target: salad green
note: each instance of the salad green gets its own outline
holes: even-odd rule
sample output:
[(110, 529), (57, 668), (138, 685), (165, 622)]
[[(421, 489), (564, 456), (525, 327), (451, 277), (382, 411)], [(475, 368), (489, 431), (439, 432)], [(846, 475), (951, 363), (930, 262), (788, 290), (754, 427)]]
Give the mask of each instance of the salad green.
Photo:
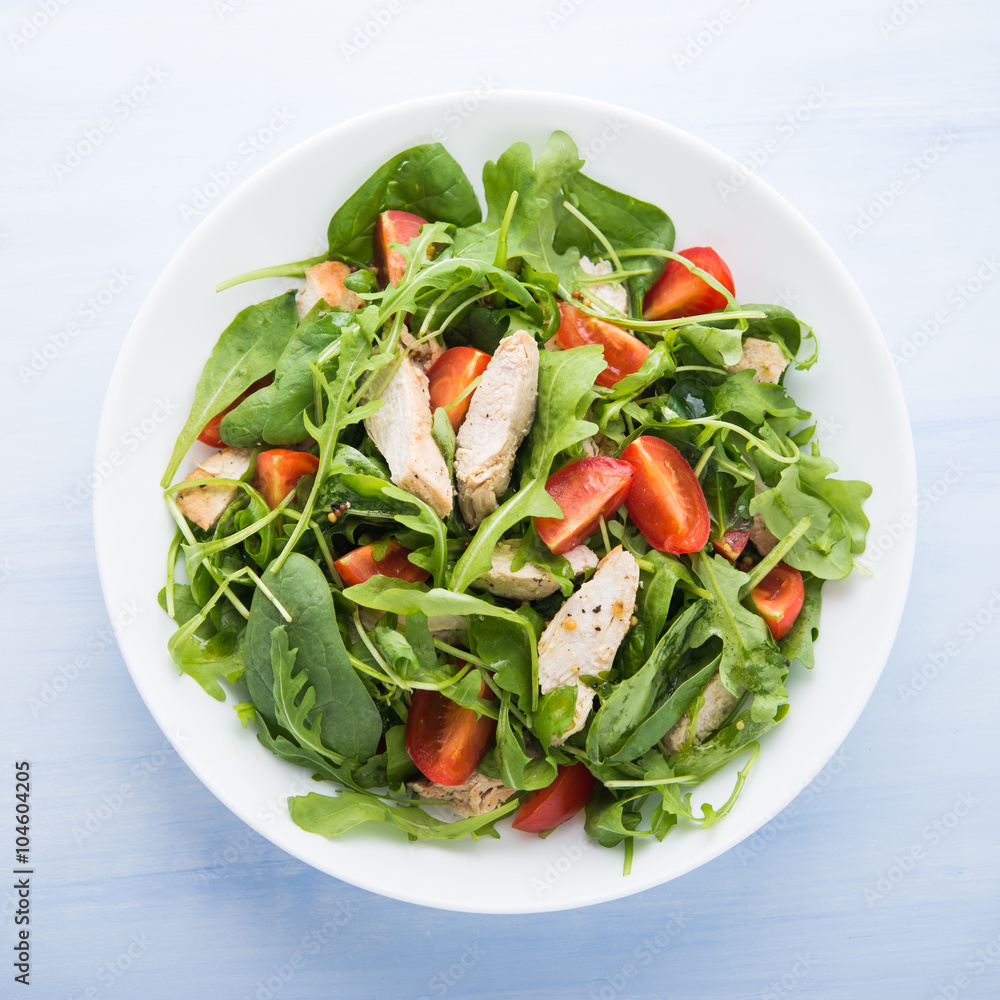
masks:
[[(789, 711), (786, 682), (794, 661), (811, 669), (824, 581), (846, 578), (865, 546), (867, 484), (831, 478), (838, 466), (820, 454), (810, 417), (780, 384), (754, 380), (753, 369), (738, 370), (747, 337), (768, 342), (800, 370), (817, 361), (813, 330), (776, 304), (740, 304), (716, 277), (674, 253), (674, 226), (665, 211), (586, 176), (573, 139), (556, 131), (536, 159), (527, 143), (516, 143), (484, 167), (485, 217), (463, 168), (437, 143), (405, 150), (380, 167), (335, 213), (327, 229), (329, 248), (321, 257), (263, 269), (226, 283), (265, 277), (300, 277), (325, 260), (346, 264), (343, 286), (364, 303), (353, 311), (321, 300), (300, 320), (293, 291), (247, 307), (224, 329), (202, 372), (162, 482), (176, 526), (160, 603), (178, 625), (168, 647), (175, 664), (221, 702), (236, 691), (238, 716), (271, 752), (312, 772), (319, 790), (289, 799), (291, 818), (302, 828), (333, 837), (368, 822), (388, 823), (413, 838), (499, 837), (496, 825), (568, 765), (582, 763), (598, 781), (585, 812), (585, 831), (606, 847), (664, 835), (680, 821), (708, 826), (731, 810), (765, 734)], [(648, 350), (640, 364), (610, 387), (596, 383), (606, 364), (601, 344), (538, 352), (538, 395), (534, 419), (516, 454), (510, 486), (474, 531), (455, 508), (443, 518), (424, 500), (394, 484), (386, 460), (364, 428), (400, 365), (422, 345), (468, 346), (492, 355), (504, 338), (521, 331), (543, 347), (558, 333), (562, 303), (628, 331)], [(681, 556), (653, 548), (622, 506), (589, 541), (601, 553), (620, 545), (637, 560), (640, 581), (630, 627), (609, 668), (581, 676), (597, 700), (582, 730), (559, 743), (574, 716), (575, 685), (540, 692), (538, 640), (579, 582), (566, 556), (549, 551), (532, 519), (563, 516), (545, 484), (556, 471), (600, 448), (615, 457), (643, 435), (670, 442), (694, 470), (710, 515), (712, 540), (765, 524), (777, 543), (729, 560), (710, 544)], [(514, 792), (495, 808), (451, 822), (428, 812), (409, 784), (421, 776), (407, 748), (407, 718), (419, 692), (437, 692), (497, 727), (476, 772)], [(681, 263), (726, 299), (719, 310), (661, 319), (643, 318), (643, 299), (671, 261)], [(531, 563), (554, 580), (555, 592), (533, 600), (506, 599), (476, 587), (502, 540), (519, 542), (512, 570)], [(780, 563), (800, 573), (805, 596), (793, 627), (777, 640), (751, 598), (755, 587)], [(217, 431), (224, 446), (249, 450), (244, 472), (170, 483), (203, 427), (226, 410)], [(382, 288), (374, 268), (380, 214), (410, 212), (427, 221), (409, 242), (392, 245), (406, 263), (401, 279)], [(392, 543), (403, 546), (422, 579), (377, 574), (347, 586), (334, 564), (360, 546), (372, 545), (372, 559), (384, 559)], [(294, 488), (275, 505), (260, 486), (259, 456), (276, 445), (313, 457)], [(691, 805), (693, 787), (739, 758), (731, 799), (716, 807)], [(695, 724), (716, 674), (735, 705), (714, 732), (698, 738)], [(183, 496), (197, 488), (227, 492), (222, 512), (206, 529), (184, 514)], [(443, 407), (434, 413), (433, 439), (451, 474), (456, 432)], [(624, 309), (601, 297), (610, 283), (625, 288)], [(687, 734), (673, 753), (662, 742), (680, 724)]]

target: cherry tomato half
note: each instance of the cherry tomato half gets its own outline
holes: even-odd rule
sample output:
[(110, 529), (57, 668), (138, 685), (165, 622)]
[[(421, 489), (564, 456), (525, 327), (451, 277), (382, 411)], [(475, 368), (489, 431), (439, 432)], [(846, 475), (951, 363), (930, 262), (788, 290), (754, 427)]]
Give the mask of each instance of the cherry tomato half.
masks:
[(569, 551), (598, 530), (600, 519), (609, 520), (629, 495), (633, 484), (634, 471), (629, 462), (601, 456), (580, 459), (570, 463), (548, 478), (545, 488), (563, 511), (564, 518), (546, 517), (535, 517), (534, 522), (539, 535), (553, 553), (561, 554)]
[(227, 407), (210, 419), (196, 439), (211, 447), (220, 448), (225, 447), (225, 443), (220, 436), (219, 431), (222, 418), (237, 406), (245, 399), (259, 389), (273, 382), (273, 374), (270, 374), (255, 382)]
[(569, 819), (587, 805), (596, 783), (596, 779), (582, 762), (569, 765), (558, 766), (557, 776), (550, 785), (531, 793), (517, 810), (512, 826), (519, 831), (531, 833), (542, 833), (552, 829)]
[(262, 452), (257, 456), (254, 486), (262, 495), (270, 508), (275, 509), (288, 494), (294, 491), (299, 480), (303, 476), (315, 473), (319, 463), (318, 457), (310, 453), (278, 448)]
[(757, 610), (765, 620), (774, 638), (782, 639), (792, 627), (802, 607), (804, 600), (804, 587), (802, 575), (798, 570), (783, 563), (778, 563), (752, 591), (752, 597)]
[[(656, 320), (710, 313), (723, 310), (727, 303), (726, 297), (678, 261), (669, 259), (662, 275), (644, 297), (643, 314), (645, 319)], [(734, 291), (733, 278), (729, 268), (719, 255), (710, 247), (694, 247), (680, 252), (680, 256), (684, 257), (717, 280), (733, 295)]]
[(716, 538), (711, 541), (716, 552), (722, 555), (731, 562), (735, 562), (737, 558), (741, 555), (749, 540), (749, 530), (743, 530), (729, 529), (724, 532), (721, 538)]
[(691, 467), (677, 449), (662, 439), (650, 436), (636, 438), (622, 453), (622, 459), (634, 467), (635, 478), (626, 502), (628, 513), (650, 545), (660, 551), (675, 554), (697, 552), (707, 543), (710, 530), (710, 520), (706, 501), (699, 482)]
[(593, 344), (601, 344), (607, 367), (596, 377), (596, 384), (611, 388), (626, 376), (639, 370), (649, 353), (649, 348), (634, 336), (617, 326), (587, 315), (568, 303), (559, 303), (561, 322), (557, 334), (560, 344), (566, 349)]
[(396, 210), (381, 212), (375, 223), (374, 238), (375, 264), (379, 279), (383, 288), (390, 284), (394, 286), (399, 282), (405, 273), (406, 261), (402, 253), (391, 248), (392, 244), (408, 245), (413, 238), (418, 235), (426, 220), (412, 213)]
[(474, 392), (468, 394), (455, 405), (455, 402), (475, 379), (481, 376), (491, 360), (491, 355), (469, 347), (456, 347), (445, 351), (427, 372), (432, 413), (439, 407), (446, 407), (454, 430), (457, 432), (469, 408)]
[(460, 706), (437, 691), (417, 689), (413, 692), (406, 725), (405, 744), (408, 754), (422, 773), (431, 780), (445, 786), (463, 785), (469, 779), (485, 755), (495, 736), (497, 721), (484, 715), (477, 719), (475, 710)]
[(392, 577), (410, 582), (423, 582), (429, 578), (429, 573), (408, 560), (409, 550), (393, 538), (389, 543), (385, 555), (378, 561), (373, 558), (373, 545), (366, 545), (355, 549), (334, 561), (334, 565), (346, 585), (351, 586), (361, 584), (373, 576), (380, 575)]

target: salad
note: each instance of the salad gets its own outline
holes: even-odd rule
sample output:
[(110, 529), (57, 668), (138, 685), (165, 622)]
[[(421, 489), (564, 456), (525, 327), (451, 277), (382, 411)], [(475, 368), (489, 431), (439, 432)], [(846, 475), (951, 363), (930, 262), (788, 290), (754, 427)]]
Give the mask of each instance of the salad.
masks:
[[(674, 226), (664, 210), (591, 179), (570, 136), (555, 131), (536, 160), (528, 144), (516, 143), (483, 168), (486, 214), (461, 166), (437, 142), (404, 150), (384, 164), (332, 215), (325, 254), (231, 279), (295, 278), (297, 287), (241, 311), (221, 335), (204, 367), (161, 485), (176, 526), (159, 603), (178, 625), (167, 646), (175, 664), (221, 702), (236, 691), (235, 712), (270, 751), (312, 773), (319, 790), (288, 799), (291, 818), (306, 830), (333, 837), (370, 822), (389, 824), (413, 838), (496, 837), (503, 817), (521, 834), (544, 834), (581, 812), (586, 833), (605, 846), (625, 845), (627, 873), (635, 837), (663, 837), (679, 822), (709, 826), (732, 809), (765, 735), (789, 711), (786, 681), (794, 663), (811, 669), (824, 582), (846, 578), (865, 546), (867, 484), (831, 478), (838, 466), (820, 453), (810, 418), (783, 387), (790, 370), (810, 368), (818, 358), (813, 331), (784, 307), (738, 302), (736, 277), (711, 246), (674, 251)], [(727, 802), (692, 805), (694, 786), (735, 760), (740, 764)], [(174, 481), (196, 440), (215, 451)]]

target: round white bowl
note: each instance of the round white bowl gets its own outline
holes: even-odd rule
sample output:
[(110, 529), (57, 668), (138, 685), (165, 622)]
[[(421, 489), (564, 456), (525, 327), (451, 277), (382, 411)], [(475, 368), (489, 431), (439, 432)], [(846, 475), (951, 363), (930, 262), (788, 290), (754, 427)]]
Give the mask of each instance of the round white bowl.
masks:
[[(323, 872), (389, 897), (454, 910), (513, 913), (563, 909), (621, 897), (660, 884), (702, 865), (751, 835), (790, 802), (831, 758), (863, 710), (889, 654), (903, 608), (913, 556), (914, 532), (890, 533), (915, 496), (915, 462), (902, 393), (879, 329), (854, 283), (826, 243), (790, 205), (754, 176), (734, 192), (716, 186), (729, 181), (737, 164), (707, 144), (654, 118), (595, 101), (542, 93), (498, 92), (483, 98), (455, 93), (395, 105), (331, 128), (291, 150), (233, 191), (194, 231), (156, 282), (128, 334), (110, 383), (99, 432), (94, 510), (97, 555), (107, 607), (113, 619), (129, 601), (147, 610), (119, 636), (119, 645), (141, 696), (188, 766), (227, 807), (273, 843)], [(794, 666), (788, 682), (792, 710), (763, 741), (759, 758), (732, 813), (708, 830), (680, 825), (662, 842), (637, 840), (631, 876), (622, 877), (622, 851), (591, 846), (578, 817), (544, 840), (516, 833), (502, 820), (500, 840), (413, 844), (371, 823), (335, 841), (304, 832), (290, 821), (284, 799), (309, 790), (334, 791), (264, 750), (252, 731), (243, 731), (231, 704), (216, 702), (174, 667), (165, 647), (174, 626), (154, 603), (164, 579), (166, 549), (173, 530), (157, 483), (185, 418), (199, 372), (218, 335), (239, 309), (290, 286), (281, 278), (247, 284), (216, 295), (217, 282), (246, 270), (320, 253), (331, 214), (377, 166), (399, 150), (424, 141), (441, 140), (477, 184), (482, 166), (516, 140), (527, 140), (537, 152), (553, 129), (565, 129), (588, 155), (587, 174), (664, 208), (675, 221), (678, 247), (712, 244), (730, 264), (741, 301), (774, 301), (780, 290), (791, 289), (796, 313), (815, 328), (820, 338), (821, 360), (811, 372), (790, 372), (787, 383), (794, 397), (820, 419), (825, 451), (841, 464), (840, 475), (872, 483), (870, 540), (882, 538), (872, 578), (859, 574), (827, 586), (814, 670)], [(729, 768), (702, 786), (695, 800), (725, 801), (737, 769)], [(851, 403), (865, 400), (863, 421)]]

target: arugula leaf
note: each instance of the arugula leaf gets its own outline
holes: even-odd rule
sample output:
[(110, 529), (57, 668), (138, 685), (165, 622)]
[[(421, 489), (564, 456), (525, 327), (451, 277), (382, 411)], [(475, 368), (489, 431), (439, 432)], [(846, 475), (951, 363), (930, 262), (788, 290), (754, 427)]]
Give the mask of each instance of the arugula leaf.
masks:
[(743, 351), (742, 335), (739, 329), (703, 324), (690, 323), (678, 327), (677, 333), (697, 350), (710, 363), (720, 367), (735, 364), (741, 359)]
[(795, 357), (801, 348), (803, 329), (807, 339), (813, 339), (813, 352), (804, 360), (796, 363), (796, 369), (810, 369), (818, 357), (818, 343), (814, 332), (811, 327), (801, 321), (789, 310), (780, 306), (768, 304), (747, 304), (742, 307), (748, 311), (764, 312), (764, 319), (748, 319), (747, 336), (774, 341), (784, 348), (790, 357)]
[(713, 391), (717, 414), (738, 413), (745, 417), (755, 426), (763, 422), (767, 414), (780, 417), (794, 417), (799, 420), (807, 419), (810, 414), (800, 409), (781, 385), (753, 382), (753, 370), (743, 370), (729, 377)]
[[(532, 660), (527, 630), (509, 620), (490, 616), (471, 615), (469, 619), (469, 637), (473, 652), (494, 671), (494, 679), (500, 688), (511, 693), (523, 704), (529, 703), (531, 695), (531, 666)], [(533, 632), (540, 632), (540, 623), (533, 623)]]
[(288, 292), (275, 298), (248, 307), (240, 312), (220, 336), (200, 376), (189, 416), (176, 442), (160, 485), (168, 487), (181, 461), (209, 420), (228, 406), (254, 382), (273, 371), (297, 325), (294, 292)]
[(788, 711), (788, 704), (779, 706), (770, 717), (758, 717), (750, 710), (742, 712), (711, 739), (700, 745), (691, 745), (670, 760), (675, 773), (689, 775), (697, 781), (702, 781), (718, 770), (752, 744), (756, 744), (760, 737), (784, 718)]
[(815, 577), (807, 576), (804, 582), (805, 595), (802, 607), (792, 627), (779, 644), (786, 658), (791, 661), (796, 660), (811, 669), (814, 665), (814, 654), (813, 645), (819, 634), (819, 620), (822, 600), (821, 592), (824, 581)]

